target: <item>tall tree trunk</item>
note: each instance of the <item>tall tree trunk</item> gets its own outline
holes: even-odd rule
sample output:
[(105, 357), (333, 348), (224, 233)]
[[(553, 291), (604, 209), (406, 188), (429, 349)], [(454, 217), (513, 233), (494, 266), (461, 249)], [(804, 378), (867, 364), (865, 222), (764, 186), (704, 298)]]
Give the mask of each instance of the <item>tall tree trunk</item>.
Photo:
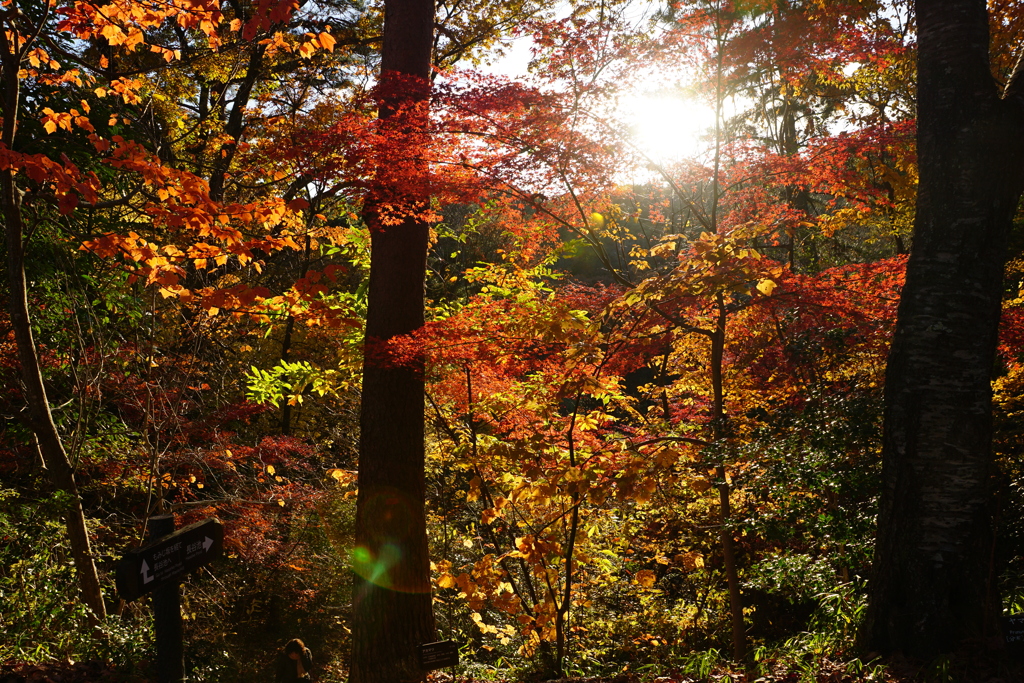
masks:
[(920, 171), (914, 239), (886, 376), (882, 495), (868, 618), (863, 635), (867, 648), (925, 658), (953, 649), (964, 640), (994, 633), (990, 619), (998, 602), (989, 596), (988, 566), (992, 536), (991, 376), (995, 354), (1007, 237), (1024, 185), (1024, 86), (1018, 73), (1002, 96), (990, 72), (986, 0), (918, 0), (918, 157)]
[[(361, 428), (354, 562), (352, 683), (421, 681), (426, 675), (419, 669), (417, 646), (435, 639), (425, 514), (424, 443), (424, 387), (422, 355), (396, 362), (386, 351), (383, 343), (422, 328), (428, 225), (419, 217), (409, 216), (397, 224), (384, 224), (380, 210), (391, 200), (406, 207), (427, 202), (426, 190), (415, 180), (406, 187), (400, 174), (384, 167), (379, 174), (365, 214), (371, 230), (371, 260), (360, 424)], [(384, 125), (408, 146), (392, 152), (397, 159), (415, 159), (415, 127), (426, 122), (424, 117), (409, 118), (402, 108), (427, 102), (435, 5), (429, 0), (386, 0), (380, 110)]]
[[(35, 436), (42, 460), (54, 488), (67, 496), (63, 512), (82, 598), (91, 611), (91, 620), (106, 618), (106, 610), (92, 553), (84, 513), (71, 464), (53, 420), (43, 381), (39, 359), (32, 332), (24, 267), (24, 229), (21, 208), (21, 196), (15, 182), (15, 169), (9, 167), (0, 171), (0, 197), (4, 217), (10, 318), (15, 337), (22, 380), (28, 411), (28, 421)], [(0, 27), (6, 35), (2, 38), (3, 110), (2, 146), (16, 151), (16, 136), (20, 105), (20, 84), (18, 75), (22, 60), (32, 42), (18, 46), (19, 32), (13, 21)]]

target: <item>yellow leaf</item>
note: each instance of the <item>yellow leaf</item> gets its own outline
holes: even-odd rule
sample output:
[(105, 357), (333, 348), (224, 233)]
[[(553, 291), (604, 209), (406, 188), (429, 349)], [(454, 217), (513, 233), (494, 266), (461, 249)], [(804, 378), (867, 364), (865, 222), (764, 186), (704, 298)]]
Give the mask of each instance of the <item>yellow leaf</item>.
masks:
[(778, 286), (775, 282), (769, 279), (761, 279), (757, 285), (757, 290), (766, 296), (770, 296), (774, 290)]
[(469, 490), (466, 497), (468, 502), (472, 502), (478, 500), (481, 496), (481, 488), (482, 482), (480, 477), (475, 477), (470, 481)]
[(266, 469), (267, 474), (274, 475), (276, 471), (275, 467), (272, 465), (268, 465), (267, 464)]

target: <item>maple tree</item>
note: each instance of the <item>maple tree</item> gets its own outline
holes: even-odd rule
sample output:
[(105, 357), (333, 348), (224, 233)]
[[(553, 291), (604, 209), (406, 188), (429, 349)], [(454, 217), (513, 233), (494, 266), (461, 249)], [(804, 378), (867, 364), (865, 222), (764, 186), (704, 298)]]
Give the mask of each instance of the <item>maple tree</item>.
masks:
[[(652, 292), (560, 288), (557, 300), (529, 281), (548, 272), (539, 264), (518, 275), (524, 264), (511, 258), (495, 270), (474, 269), (472, 277), (488, 284), (476, 301), (438, 322), (429, 342), (439, 372), (430, 392), (439, 430), (451, 444), (439, 455), (468, 478), (467, 506), (480, 505), (480, 524), (465, 531), (479, 536), (480, 554), (460, 567), (449, 558), (439, 563), (438, 587), (464, 595), (480, 629), (504, 643), (521, 638), (520, 652), (540, 652), (546, 674), (556, 674), (565, 664), (570, 638), (589, 639), (573, 623), (595, 631), (591, 611), (596, 576), (620, 569), (606, 557), (622, 557), (623, 546), (603, 546), (601, 540), (629, 509), (643, 510), (659, 488), (675, 486), (716, 496), (717, 455), (699, 453), (712, 445), (695, 432), (715, 407), (714, 390), (701, 368), (710, 355), (705, 345), (691, 342), (694, 334), (675, 330), (672, 322), (648, 308)], [(898, 288), (901, 265), (897, 262), (879, 270), (855, 268), (826, 275), (819, 283), (785, 277), (772, 296), (740, 313), (743, 329), (762, 319), (764, 341), (730, 343), (729, 382), (747, 385), (729, 390), (732, 400), (746, 406), (793, 405), (809, 372), (840, 379), (852, 357), (840, 352), (818, 365), (807, 356), (791, 360), (792, 377), (780, 371), (779, 360), (796, 338), (818, 328), (830, 316), (859, 316), (860, 298), (883, 282)], [(677, 551), (658, 550), (667, 563), (691, 572), (710, 562), (715, 550), (677, 538)], [(868, 377), (877, 382), (889, 327), (883, 323), (875, 333), (844, 349), (870, 359)], [(645, 399), (629, 390), (630, 377), (654, 367), (676, 379), (649, 383)], [(634, 566), (630, 581), (639, 590), (652, 588), (660, 570)], [(759, 461), (730, 461), (733, 486)], [(864, 319), (885, 320), (897, 297), (879, 298), (880, 310)], [(805, 308), (806, 312), (782, 334), (778, 322)], [(850, 298), (841, 303), (828, 300), (841, 281)], [(692, 271), (701, 261), (695, 261), (679, 281), (699, 288)], [(740, 435), (754, 427), (743, 417), (733, 419)], [(673, 318), (701, 310), (672, 304)], [(452, 502), (437, 503), (450, 515)], [(711, 512), (712, 529), (717, 527), (717, 513)], [(709, 248), (707, 264), (719, 252)]]
[[(791, 207), (792, 191), (781, 193), (787, 204), (774, 203), (769, 193), (788, 179), (807, 195), (809, 190), (832, 197), (833, 208), (850, 199), (861, 201), (872, 196), (871, 190), (863, 194), (848, 185), (855, 174), (840, 182), (830, 175), (829, 166), (845, 167), (843, 143), (820, 142), (827, 153), (809, 150), (805, 159), (796, 159), (792, 143), (788, 145), (785, 156), (752, 149), (743, 150), (755, 163), (725, 168), (723, 162), (729, 146), (718, 131), (711, 165), (698, 182), (708, 188), (692, 198), (684, 196), (691, 224), (721, 235), (695, 241), (698, 249), (707, 259), (707, 274), (702, 274), (697, 258), (665, 277), (647, 278), (626, 300), (645, 301), (683, 333), (707, 337), (710, 341), (709, 376), (706, 380), (711, 388), (709, 425), (723, 431), (717, 436), (713, 433), (705, 443), (715, 443), (731, 430), (725, 426), (725, 398), (723, 356), (727, 318), (738, 306), (728, 298), (757, 284), (766, 294), (775, 287), (771, 266), (765, 266), (760, 275), (740, 265), (748, 252), (724, 236), (732, 233), (741, 222), (772, 226), (797, 220), (806, 213), (807, 206), (798, 213)], [(715, 108), (720, 112), (725, 95), (723, 73), (729, 31), (742, 32), (744, 16), (715, 3), (694, 10), (689, 28), (710, 22), (709, 54), (719, 63), (713, 93)], [(730, 575), (735, 658), (743, 659), (743, 630), (737, 572), (731, 550), (733, 534), (723, 530), (722, 543)], [(585, 213), (580, 217), (586, 228), (580, 230), (598, 250), (602, 262), (621, 283), (633, 286), (630, 276), (617, 268), (608, 256), (608, 250), (594, 237), (601, 229), (610, 240), (617, 229), (613, 221), (599, 214), (589, 221)], [(681, 294), (708, 297), (710, 309), (701, 313), (710, 317), (687, 321), (686, 316), (659, 306), (659, 297), (667, 297), (669, 301)], [(668, 234), (661, 245), (651, 249), (631, 249), (635, 264), (648, 255), (662, 258), (676, 250), (681, 235)], [(717, 472), (722, 515), (729, 518), (729, 487), (724, 465)], [(763, 184), (744, 182), (753, 173), (763, 177), (780, 176), (783, 182)], [(777, 243), (770, 229), (753, 230), (756, 238), (769, 246)], [(722, 186), (732, 188), (728, 196), (721, 191)], [(789, 257), (792, 262), (793, 242), (790, 238)], [(722, 180), (730, 172), (737, 180)], [(832, 219), (831, 212), (821, 218)]]

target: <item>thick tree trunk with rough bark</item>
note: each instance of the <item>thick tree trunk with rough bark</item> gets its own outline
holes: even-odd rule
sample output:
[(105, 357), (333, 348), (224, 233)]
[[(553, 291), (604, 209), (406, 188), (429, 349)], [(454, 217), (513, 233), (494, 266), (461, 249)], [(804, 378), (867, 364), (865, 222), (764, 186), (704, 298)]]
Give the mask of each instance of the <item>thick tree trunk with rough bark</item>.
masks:
[[(425, 515), (423, 358), (415, 353), (398, 361), (382, 348), (383, 342), (411, 333), (424, 325), (423, 302), (428, 225), (415, 215), (391, 225), (380, 219), (390, 200), (408, 206), (427, 201), (421, 184), (404, 185), (401, 173), (382, 168), (365, 213), (371, 230), (371, 262), (361, 412), (361, 429), (354, 566), (352, 683), (421, 681), (426, 675), (419, 667), (417, 645), (435, 640)], [(408, 145), (416, 145), (416, 119), (394, 113), (410, 105), (427, 103), (434, 11), (431, 0), (386, 0), (382, 63), (381, 118), (391, 119)], [(407, 160), (415, 156), (414, 149), (396, 150), (393, 158)]]
[(1019, 72), (1002, 93), (990, 72), (986, 0), (918, 0), (919, 53), (918, 98), (918, 158), (920, 171), (914, 239), (886, 376), (882, 493), (874, 571), (864, 645), (871, 650), (930, 658), (969, 639), (995, 635), (998, 601), (990, 581), (992, 530), (991, 381), (1000, 312), (1006, 241), (1024, 184), (1024, 91)]

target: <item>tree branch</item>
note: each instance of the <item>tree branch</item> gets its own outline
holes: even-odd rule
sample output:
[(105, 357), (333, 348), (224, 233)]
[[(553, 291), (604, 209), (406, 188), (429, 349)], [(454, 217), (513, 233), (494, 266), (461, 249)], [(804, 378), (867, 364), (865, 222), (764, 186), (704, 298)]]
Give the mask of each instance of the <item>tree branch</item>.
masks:
[(1017, 99), (1024, 103), (1024, 47), (1023, 45), (1021, 51), (1014, 68), (1006, 84), (1003, 94), (1003, 99)]

